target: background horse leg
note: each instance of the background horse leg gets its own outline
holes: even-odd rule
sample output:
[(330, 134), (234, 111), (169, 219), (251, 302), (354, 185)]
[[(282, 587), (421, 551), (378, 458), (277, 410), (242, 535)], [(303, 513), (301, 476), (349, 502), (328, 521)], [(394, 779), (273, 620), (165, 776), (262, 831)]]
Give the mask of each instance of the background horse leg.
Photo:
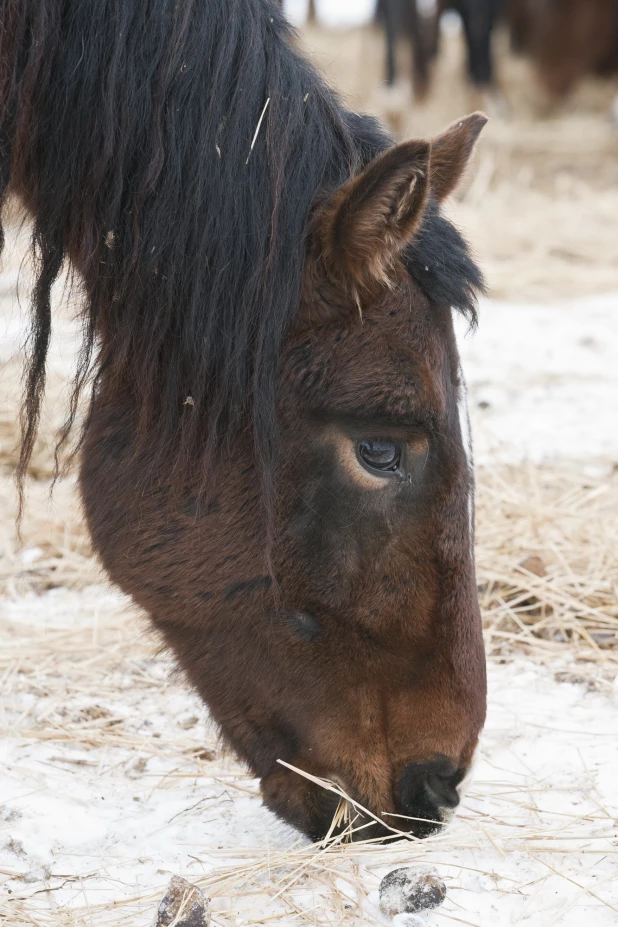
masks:
[(399, 12), (399, 0), (378, 0), (376, 8), (376, 19), (383, 26), (385, 35), (385, 75), (387, 86), (392, 87), (395, 83), (397, 75), (396, 56), (397, 25), (400, 19)]
[(532, 27), (531, 11), (528, 6), (528, 0), (508, 0), (506, 7), (506, 19), (509, 29), (510, 47), (513, 52), (520, 55), (524, 54), (530, 50)]
[(431, 64), (436, 56), (438, 47), (439, 25), (441, 9), (436, 0), (412, 0), (408, 3), (406, 24), (413, 55), (413, 81), (415, 97), (420, 100), (425, 98), (429, 90), (431, 73), (430, 72)]
[(475, 91), (472, 106), (504, 117), (508, 112), (508, 104), (496, 83), (492, 45), (492, 36), (502, 8), (502, 0), (458, 0), (452, 5), (461, 16), (467, 48), (468, 59), (467, 64), (468, 74)]
[(468, 72), (474, 86), (487, 88), (493, 86), (494, 80), (493, 61), (491, 43), (492, 33), (497, 17), (500, 4), (499, 0), (459, 0), (455, 7), (461, 16), (468, 50)]

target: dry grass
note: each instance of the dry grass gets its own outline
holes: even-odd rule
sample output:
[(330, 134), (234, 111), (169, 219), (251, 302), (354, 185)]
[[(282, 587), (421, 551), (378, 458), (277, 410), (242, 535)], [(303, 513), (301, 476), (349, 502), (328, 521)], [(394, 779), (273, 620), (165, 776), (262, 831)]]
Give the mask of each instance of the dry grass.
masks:
[[(470, 876), (499, 899), (528, 889), (523, 875), (517, 880), (501, 863), (519, 856), (534, 869), (539, 886), (553, 874), (557, 883), (573, 878), (563, 859), (574, 851), (595, 864), (600, 857), (616, 866), (614, 822), (608, 809), (574, 805), (566, 812), (552, 810), (555, 788), (532, 773), (514, 784), (498, 770), (490, 781), (477, 778), (464, 809), (447, 832), (423, 842), (413, 840), (375, 850), (369, 842), (344, 846), (339, 838), (324, 846), (218, 846), (205, 840), (201, 849), (189, 841), (179, 849), (202, 866), (182, 873), (205, 890), (213, 902), (214, 927), (280, 924), (331, 927), (343, 921), (365, 927), (383, 922), (365, 906), (385, 870), (424, 861), (439, 866), (448, 888), (448, 905), (434, 916), (436, 924), (460, 923), (484, 927), (464, 912)], [(47, 743), (54, 746), (47, 763), (69, 785), (73, 776), (90, 778), (93, 784), (128, 778), (151, 795), (194, 782), (197, 804), (208, 800), (214, 784), (224, 783), (227, 792), (260, 803), (255, 781), (222, 754), (213, 734), (205, 739), (201, 727), (167, 724), (147, 738), (132, 723), (145, 707), (167, 703), (179, 684), (136, 618), (117, 602), (106, 603), (93, 622), (89, 600), (83, 600), (84, 615), (72, 624), (67, 618), (58, 628), (33, 625), (9, 628), (0, 617), (0, 678), (8, 719), (1, 725), (6, 734), (27, 744)], [(16, 927), (130, 927), (149, 922), (170, 873), (160, 870), (160, 887), (139, 890), (129, 875), (139, 860), (124, 856), (127, 880), (107, 874), (115, 852), (109, 848), (101, 858), (77, 855), (71, 872), (52, 865), (43, 886), (19, 883), (20, 863), (0, 869), (0, 884), (11, 885), (12, 896), (0, 892), (0, 922)], [(79, 571), (67, 565), (75, 556), (74, 544), (61, 542), (62, 533), (52, 543), (44, 566), (20, 571), (20, 591), (39, 590), (43, 574), (55, 564), (53, 580), (74, 584)], [(520, 647), (544, 660), (547, 653), (525, 633), (497, 639), (497, 623), (490, 606), (488, 644), (512, 655)], [(529, 549), (548, 557), (551, 536), (538, 531), (540, 522), (529, 515), (524, 537), (531, 539)], [(583, 877), (578, 894), (612, 910), (604, 884)], [(536, 585), (496, 566), (493, 583), (537, 593)], [(549, 571), (554, 594), (543, 601), (574, 600), (572, 587)], [(15, 716), (10, 707), (24, 695), (35, 695), (35, 707)], [(130, 715), (116, 709), (115, 699), (131, 691)], [(112, 884), (117, 901), (97, 903), (97, 895)], [(548, 732), (567, 723), (562, 717), (544, 719)], [(148, 762), (167, 764), (165, 771), (148, 776)], [(493, 865), (475, 863), (477, 853), (485, 860), (488, 847), (494, 851)], [(43, 540), (33, 523), (29, 542)], [(512, 615), (524, 614), (512, 603)], [(63, 892), (61, 908), (54, 902)], [(73, 906), (66, 906), (69, 889)], [(534, 536), (546, 543), (533, 545)], [(577, 506), (569, 504), (574, 519)]]
[(597, 478), (584, 475), (581, 468), (522, 465), (517, 467), (480, 469), (479, 474), (477, 528), (477, 568), (488, 653), (493, 656), (503, 656), (514, 647), (541, 659), (569, 646), (574, 659), (601, 665), (609, 662), (611, 676), (615, 675), (618, 658), (618, 471)]
[[(600, 857), (616, 866), (614, 823), (608, 809), (574, 806), (566, 813), (552, 810), (553, 787), (533, 774), (514, 784), (498, 772), (490, 781), (477, 779), (464, 809), (447, 832), (423, 842), (413, 840), (375, 850), (369, 842), (345, 845), (338, 838), (326, 846), (217, 846), (205, 840), (202, 850), (190, 842), (180, 849), (203, 866), (183, 874), (204, 889), (212, 900), (214, 927), (280, 924), (331, 927), (343, 921), (364, 927), (384, 922), (365, 905), (385, 870), (422, 861), (439, 866), (448, 888), (448, 905), (435, 915), (435, 923), (483, 926), (464, 912), (470, 877), (500, 898), (530, 890), (525, 877), (515, 878), (501, 863), (518, 856), (536, 869), (534, 883), (541, 885), (554, 873), (556, 883), (573, 878), (563, 859), (575, 851), (596, 864)], [(192, 781), (201, 802), (208, 799), (214, 783), (224, 783), (227, 792), (260, 803), (255, 782), (222, 755), (214, 737), (204, 740), (201, 729), (169, 725), (148, 739), (132, 727), (131, 720), (114, 710), (114, 698), (130, 685), (136, 710), (172, 698), (176, 682), (141, 632), (140, 623), (116, 605), (83, 626), (15, 630), (8, 636), (2, 623), (3, 648), (0, 654), (0, 677), (7, 708), (19, 693), (34, 692), (43, 712), (26, 712), (4, 730), (26, 743), (48, 742), (54, 746), (47, 765), (65, 774), (65, 783), (74, 775), (108, 782), (111, 774), (134, 780), (136, 789), (146, 783), (150, 795)], [(10, 885), (12, 894), (0, 893), (0, 919), (14, 927), (121, 927), (149, 923), (169, 874), (160, 869), (160, 886), (156, 889), (133, 886), (130, 874), (139, 860), (124, 856), (128, 878), (119, 880), (108, 875), (113, 849), (99, 858), (78, 855), (70, 872), (53, 865), (42, 886), (19, 883), (20, 862), (0, 870), (0, 884)], [(583, 878), (578, 895), (613, 910), (604, 884)], [(111, 885), (116, 888), (116, 902), (97, 902), (97, 893)], [(151, 760), (169, 764), (165, 772), (148, 777), (147, 765)], [(473, 861), (489, 848), (495, 852), (492, 865)], [(547, 719), (547, 729), (565, 726), (563, 718)], [(78, 709), (85, 694), (97, 702)], [(71, 558), (71, 549), (57, 552), (59, 560)]]

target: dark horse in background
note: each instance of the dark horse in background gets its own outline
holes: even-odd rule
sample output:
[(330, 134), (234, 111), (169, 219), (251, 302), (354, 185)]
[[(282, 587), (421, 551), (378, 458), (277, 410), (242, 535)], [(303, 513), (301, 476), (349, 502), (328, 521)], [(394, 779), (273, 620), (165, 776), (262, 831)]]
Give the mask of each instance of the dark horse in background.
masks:
[(430, 87), (431, 65), (438, 52), (440, 19), (445, 11), (456, 11), (461, 19), (466, 43), (468, 77), (475, 88), (482, 91), (491, 91), (494, 87), (495, 79), (492, 49), (492, 36), (494, 28), (499, 20), (503, 0), (378, 0), (377, 16), (384, 23), (386, 42), (386, 81), (391, 86), (397, 78), (396, 48), (398, 36), (407, 37), (412, 55), (413, 84), (416, 97), (423, 100)]
[[(580, 79), (587, 75), (610, 76), (618, 73), (618, 0), (378, 0), (378, 17), (384, 26), (386, 41), (386, 81), (392, 85), (397, 79), (397, 45), (400, 38), (406, 39), (412, 54), (413, 85), (417, 99), (422, 100), (428, 93), (431, 81), (431, 65), (438, 52), (440, 18), (445, 11), (453, 10), (460, 15), (466, 40), (468, 76), (473, 87), (493, 96), (497, 88), (491, 36), (501, 20), (509, 32), (513, 51), (527, 55), (532, 61), (540, 84), (552, 102), (557, 102), (571, 91)], [(618, 120), (618, 99), (614, 116)]]
[(618, 0), (544, 0), (543, 4), (535, 0), (507, 0), (507, 16), (514, 49), (529, 56), (533, 60), (540, 83), (554, 99), (559, 99), (569, 93), (584, 76), (591, 74), (606, 76), (618, 73)]
[(81, 492), (92, 541), (111, 579), (147, 611), (234, 750), (260, 779), (265, 805), (315, 839), (326, 835), (339, 799), (278, 761), (335, 781), (381, 822), (354, 825), (362, 837), (389, 835), (391, 826), (422, 836), (440, 826), (459, 801), (459, 787), (473, 759), (486, 707), (485, 662), (473, 556), (473, 484), (463, 381), (453, 329), (452, 307), (472, 320), (482, 279), (461, 237), (439, 209), (461, 176), (485, 119), (473, 114), (432, 141), (413, 140), (395, 146), (371, 119), (346, 112), (294, 45), (277, 3), (261, 0), (5, 0), (0, 8), (0, 158), (2, 197), (17, 196), (31, 217), (37, 263), (19, 471), (22, 488), (38, 422), (51, 327), (50, 288), (67, 262), (83, 302), (84, 336), (67, 429), (75, 416), (79, 394), (89, 390), (81, 442)]

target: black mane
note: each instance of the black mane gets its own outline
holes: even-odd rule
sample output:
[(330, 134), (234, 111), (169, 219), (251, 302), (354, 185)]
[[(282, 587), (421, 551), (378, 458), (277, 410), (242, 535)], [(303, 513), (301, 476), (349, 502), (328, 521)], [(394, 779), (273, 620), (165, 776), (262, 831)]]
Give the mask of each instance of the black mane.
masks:
[[(71, 421), (89, 369), (112, 379), (137, 398), (140, 434), (151, 442), (159, 460), (173, 459), (178, 474), (198, 457), (207, 464), (223, 436), (250, 419), (257, 452), (266, 472), (275, 448), (275, 384), (280, 347), (298, 306), (309, 211), (318, 191), (335, 188), (391, 142), (371, 119), (347, 113), (311, 66), (295, 51), (290, 29), (273, 0), (5, 0), (0, 9), (0, 196), (16, 191), (34, 216), (33, 247), (39, 272), (32, 298), (32, 324), (19, 474), (22, 481), (36, 436), (51, 326), (50, 289), (66, 259), (79, 269), (83, 279), (84, 341), (73, 397)], [(410, 270), (432, 299), (454, 306), (474, 319), (475, 293), (483, 282), (460, 236), (433, 205), (409, 254)]]

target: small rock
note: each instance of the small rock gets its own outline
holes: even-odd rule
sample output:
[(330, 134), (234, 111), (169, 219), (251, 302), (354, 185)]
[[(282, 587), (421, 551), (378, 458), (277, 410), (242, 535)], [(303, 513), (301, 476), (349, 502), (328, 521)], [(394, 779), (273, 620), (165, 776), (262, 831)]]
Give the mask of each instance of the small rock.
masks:
[(180, 717), (177, 722), (179, 727), (184, 730), (188, 730), (194, 727), (198, 724), (199, 718), (194, 714), (188, 714)]
[(519, 565), (522, 569), (539, 577), (542, 578), (546, 576), (546, 570), (545, 565), (541, 557), (537, 555), (531, 555), (524, 559)]
[(379, 891), (380, 901), (380, 909), (385, 915), (393, 917), (402, 914), (413, 914), (438, 907), (444, 900), (446, 893), (446, 886), (435, 870), (408, 867), (394, 870), (387, 874), (382, 880)]
[(42, 881), (45, 881), (49, 879), (52, 871), (46, 866), (32, 869), (22, 874), (19, 878), (25, 883), (30, 884)]
[(76, 712), (76, 720), (83, 721), (91, 721), (110, 718), (112, 715), (111, 711), (105, 707), (98, 704), (92, 704), (94, 705), (87, 706)]
[(208, 899), (200, 889), (179, 876), (173, 876), (159, 905), (155, 927), (168, 927), (172, 924), (176, 927), (210, 927), (210, 912)]
[(4, 848), (9, 852), (18, 857), (26, 858), (27, 854), (22, 842), (11, 837), (10, 836), (8, 840), (5, 844)]

